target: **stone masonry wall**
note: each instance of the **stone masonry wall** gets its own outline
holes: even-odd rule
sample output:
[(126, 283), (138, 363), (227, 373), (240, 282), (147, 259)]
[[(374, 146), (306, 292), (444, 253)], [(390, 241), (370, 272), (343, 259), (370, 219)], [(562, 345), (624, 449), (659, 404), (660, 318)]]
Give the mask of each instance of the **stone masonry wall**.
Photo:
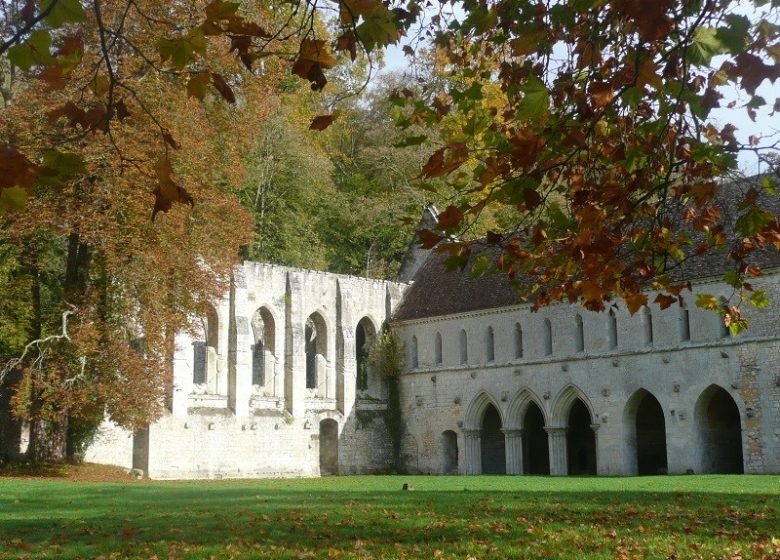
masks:
[[(359, 322), (376, 335), (402, 296), (407, 285), (320, 272), (247, 262), (236, 270), (233, 289), (215, 306), (199, 335), (180, 334), (176, 338), (173, 387), (169, 412), (146, 431), (132, 435), (105, 422), (88, 453), (88, 460), (143, 469), (152, 479), (311, 476), (320, 474), (320, 449), (328, 445), (327, 452), (338, 456), (338, 472), (355, 473), (387, 471), (392, 461), (392, 448), (384, 419), (386, 412), (386, 392), (371, 371), (368, 390), (357, 391), (355, 336)], [(306, 322), (313, 318), (322, 342), (315, 360), (317, 381), (315, 388), (306, 387)], [(338, 424), (337, 442), (320, 436), (322, 421), (334, 421)], [(253, 369), (256, 365), (262, 360), (265, 379), (262, 385), (253, 384)], [(259, 359), (253, 353), (257, 343), (265, 350)], [(199, 367), (204, 379), (195, 378)]]
[[(714, 282), (694, 286), (694, 295), (689, 295), (690, 340), (682, 340), (681, 311), (677, 304), (664, 311), (652, 305), (652, 340), (648, 341), (647, 316), (640, 312), (631, 317), (620, 303), (617, 307), (617, 348), (610, 348), (608, 314), (590, 312), (575, 305), (555, 305), (534, 313), (525, 305), (399, 323), (394, 326), (409, 350), (407, 363), (414, 364), (412, 336), (417, 338), (417, 368), (409, 368), (401, 380), (401, 406), (407, 432), (403, 449), (409, 470), (430, 473), (442, 472), (446, 454), (442, 434), (449, 429), (457, 433), (459, 472), (480, 472), (479, 452), (482, 415), (490, 403), (499, 411), (506, 436), (507, 470), (522, 469), (521, 452), (512, 439), (523, 437), (523, 415), (530, 401), (538, 405), (543, 412), (549, 443), (552, 474), (565, 474), (567, 415), (578, 398), (590, 411), (596, 442), (598, 473), (607, 475), (636, 473), (635, 426), (628, 402), (642, 388), (652, 394), (663, 408), (669, 473), (704, 472), (709, 468), (702, 446), (698, 401), (707, 388), (717, 384), (730, 395), (740, 412), (744, 472), (780, 472), (780, 361), (778, 277), (775, 273), (754, 282), (756, 288), (765, 288), (772, 302), (768, 309), (746, 308), (751, 330), (736, 337), (724, 336), (718, 315), (694, 307), (695, 293), (704, 292), (727, 296), (730, 289)], [(544, 320), (552, 323), (553, 355), (546, 355)], [(579, 314), (583, 319), (584, 349), (578, 350), (575, 316)], [(468, 361), (462, 365), (460, 344), (461, 330), (467, 331)], [(516, 323), (522, 325), (523, 357), (516, 357)], [(493, 328), (495, 358), (489, 361), (487, 327)], [(437, 363), (435, 340), (438, 332), (442, 339), (441, 363)]]

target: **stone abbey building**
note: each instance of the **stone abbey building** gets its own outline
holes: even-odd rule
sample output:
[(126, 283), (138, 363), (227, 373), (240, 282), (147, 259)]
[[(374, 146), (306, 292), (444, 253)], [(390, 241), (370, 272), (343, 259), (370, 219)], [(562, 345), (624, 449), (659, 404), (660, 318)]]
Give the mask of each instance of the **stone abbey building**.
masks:
[[(88, 452), (86, 460), (139, 469), (152, 478), (225, 478), (385, 472), (397, 467), (412, 473), (607, 474), (780, 472), (780, 259), (762, 261), (765, 274), (752, 283), (765, 291), (771, 303), (767, 309), (746, 308), (750, 330), (732, 338), (719, 316), (693, 306), (697, 292), (729, 296), (731, 288), (719, 282), (717, 255), (688, 271), (694, 286), (684, 305), (661, 310), (654, 304), (631, 317), (621, 302), (602, 313), (589, 312), (577, 305), (558, 304), (533, 313), (501, 276), (472, 277), (468, 272), (445, 272), (441, 256), (416, 249), (408, 256), (402, 276), (412, 281), (390, 282), (248, 262), (236, 270), (234, 287), (203, 319), (201, 336), (178, 335), (176, 342), (173, 389), (165, 416), (135, 435), (104, 422)], [(390, 324), (404, 344), (407, 362), (399, 380), (401, 429), (398, 446), (390, 438), (387, 386), (367, 364), (365, 351), (384, 324)]]
[[(617, 475), (673, 473), (780, 472), (780, 276), (771, 267), (753, 285), (766, 291), (772, 304), (767, 310), (749, 309), (750, 331), (732, 338), (719, 316), (691, 305), (663, 310), (654, 305), (631, 317), (620, 304), (601, 314), (563, 303), (533, 313), (501, 277), (445, 272), (439, 255), (416, 256), (414, 281), (396, 283), (247, 262), (237, 271), (235, 288), (206, 316), (200, 340), (178, 336), (170, 411), (146, 431), (134, 434), (104, 424), (86, 459), (141, 469), (153, 478), (198, 478), (284, 476), (384, 472), (396, 465), (387, 422), (387, 388), (365, 363), (365, 349), (385, 322), (389, 322), (405, 344), (406, 364), (399, 383), (402, 426), (399, 463), (407, 472), (432, 473), (586, 474)], [(692, 303), (699, 291), (727, 297), (732, 289), (702, 274), (686, 299)]]

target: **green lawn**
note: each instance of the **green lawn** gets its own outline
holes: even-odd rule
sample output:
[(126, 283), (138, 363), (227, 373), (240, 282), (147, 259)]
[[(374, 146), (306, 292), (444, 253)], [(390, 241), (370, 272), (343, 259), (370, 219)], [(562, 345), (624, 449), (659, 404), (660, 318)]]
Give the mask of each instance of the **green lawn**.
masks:
[[(700, 476), (615, 478), (481, 477), (440, 477), (368, 476), (315, 479), (205, 482), (98, 483), (0, 478), (0, 558), (135, 558), (169, 560), (176, 558), (607, 558), (780, 558), (780, 476)], [(413, 484), (414, 491), (401, 491), (404, 481)]]

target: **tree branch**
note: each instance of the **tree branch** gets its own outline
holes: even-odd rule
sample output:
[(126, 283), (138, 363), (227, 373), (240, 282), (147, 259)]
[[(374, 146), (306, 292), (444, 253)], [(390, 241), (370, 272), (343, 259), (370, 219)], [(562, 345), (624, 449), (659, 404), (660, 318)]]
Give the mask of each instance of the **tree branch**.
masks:
[(58, 0), (51, 0), (51, 3), (42, 11), (38, 15), (34, 17), (21, 28), (11, 37), (0, 45), (0, 56), (4, 53), (12, 46), (19, 42), (23, 36), (30, 32), (34, 27), (50, 14), (58, 2)]

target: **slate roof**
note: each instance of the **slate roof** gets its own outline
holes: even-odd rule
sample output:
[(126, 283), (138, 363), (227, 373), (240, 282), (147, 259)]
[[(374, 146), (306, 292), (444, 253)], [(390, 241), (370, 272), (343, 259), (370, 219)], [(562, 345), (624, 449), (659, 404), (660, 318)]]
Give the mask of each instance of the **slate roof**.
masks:
[[(448, 272), (444, 265), (445, 255), (431, 252), (414, 277), (413, 285), (408, 289), (394, 316), (397, 321), (411, 320), (515, 305), (520, 303), (517, 291), (509, 283), (505, 275), (491, 273), (475, 279), (471, 273), (472, 260), (464, 269)], [(715, 277), (726, 272), (732, 263), (723, 251), (711, 252), (686, 260), (685, 267), (677, 270), (674, 275), (680, 279), (693, 280)], [(737, 204), (744, 194), (744, 189), (723, 184), (719, 197), (725, 224), (733, 226), (738, 214)], [(780, 266), (780, 253), (771, 247), (752, 254), (748, 262), (764, 269)], [(758, 205), (780, 216), (780, 195), (770, 197), (762, 194)], [(498, 248), (490, 247), (480, 251), (493, 261), (498, 255)]]

